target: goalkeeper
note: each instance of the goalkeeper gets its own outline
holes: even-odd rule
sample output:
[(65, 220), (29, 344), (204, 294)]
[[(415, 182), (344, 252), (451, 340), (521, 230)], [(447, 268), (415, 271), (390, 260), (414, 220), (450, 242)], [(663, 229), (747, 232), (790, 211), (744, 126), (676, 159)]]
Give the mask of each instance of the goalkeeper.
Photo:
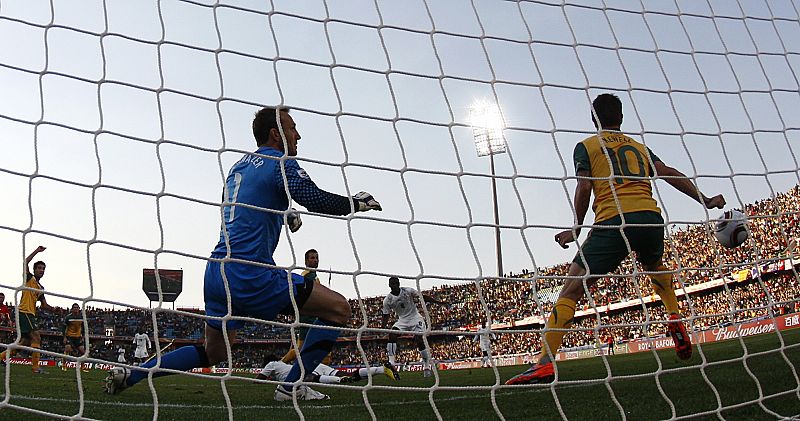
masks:
[[(236, 333), (245, 323), (240, 320), (221, 320), (228, 315), (273, 320), (280, 314), (294, 315), (294, 303), (302, 315), (318, 318), (304, 340), (302, 350), (302, 372), (312, 373), (319, 363), (329, 354), (339, 335), (339, 329), (350, 319), (351, 307), (344, 297), (320, 284), (315, 284), (313, 277), (305, 277), (277, 268), (273, 256), (285, 223), (293, 232), (299, 229), (301, 222), (298, 214), (292, 211), (290, 204), (292, 199), (312, 212), (334, 215), (346, 215), (353, 211), (381, 210), (380, 204), (368, 193), (362, 192), (350, 198), (320, 190), (296, 161), (298, 142), (301, 137), (287, 108), (264, 108), (256, 113), (252, 125), (253, 132), (258, 148), (255, 153), (245, 155), (230, 169), (223, 192), (222, 223), (220, 238), (207, 264), (204, 282), (204, 295), (207, 320), (204, 345), (183, 347), (142, 365), (133, 371), (123, 367), (113, 368), (106, 379), (106, 393), (114, 394), (141, 381), (154, 366), (181, 371), (210, 366), (231, 358), (226, 342), (235, 343)], [(277, 387), (274, 397), (277, 401), (319, 399), (319, 395), (303, 385), (292, 387), (301, 377), (301, 365), (296, 361), (283, 384)], [(154, 377), (170, 374), (158, 369)]]
[[(648, 272), (653, 290), (659, 295), (669, 316), (667, 329), (674, 342), (678, 358), (689, 359), (692, 353), (691, 340), (681, 320), (671, 274), (662, 262), (664, 247), (664, 221), (652, 193), (651, 178), (657, 175), (678, 190), (709, 209), (725, 207), (725, 200), (721, 194), (708, 199), (682, 172), (666, 165), (645, 146), (620, 132), (623, 115), (621, 101), (614, 94), (601, 94), (594, 100), (592, 117), (599, 134), (590, 137), (577, 144), (574, 150), (574, 160), (577, 178), (574, 202), (576, 217), (575, 229), (561, 232), (555, 236), (555, 241), (563, 248), (576, 240), (588, 209), (590, 196), (594, 193), (595, 226), (570, 265), (567, 278), (547, 322), (542, 339), (542, 351), (538, 363), (523, 373), (509, 380), (506, 384), (547, 383), (554, 380), (555, 375), (552, 361), (562, 342), (565, 332), (572, 324), (577, 302), (584, 297), (584, 291), (596, 282), (597, 278), (616, 269), (632, 250), (636, 252), (637, 259)], [(621, 227), (622, 223), (633, 226)]]

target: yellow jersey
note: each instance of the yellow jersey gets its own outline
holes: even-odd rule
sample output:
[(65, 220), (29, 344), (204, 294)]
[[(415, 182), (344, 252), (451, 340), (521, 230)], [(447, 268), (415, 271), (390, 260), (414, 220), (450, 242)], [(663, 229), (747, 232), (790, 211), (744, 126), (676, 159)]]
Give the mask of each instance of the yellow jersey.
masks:
[[(574, 160), (576, 173), (581, 170), (588, 170), (593, 178), (592, 187), (594, 198), (592, 208), (595, 214), (595, 223), (603, 222), (622, 213), (645, 211), (661, 212), (652, 194), (652, 187), (649, 178), (654, 175), (653, 164), (660, 160), (646, 146), (619, 132), (602, 131), (599, 136), (592, 136), (577, 144), (574, 151)], [(619, 207), (615, 201), (614, 193), (619, 201)]]
[(63, 332), (64, 336), (76, 338), (81, 338), (83, 335), (83, 318), (82, 314), (76, 315), (72, 315), (70, 312), (65, 318), (65, 327)]
[(25, 283), (25, 287), (39, 290), (39, 292), (28, 290), (24, 290), (22, 291), (20, 303), (18, 308), (20, 312), (29, 314), (36, 315), (36, 304), (43, 292), (43, 288), (35, 277), (29, 274), (28, 279)]
[(317, 271), (305, 270), (301, 272), (301, 276), (305, 277), (307, 275), (312, 272), (314, 272), (315, 274), (315, 280), (318, 284), (319, 283), (319, 279), (317, 275), (316, 277), (316, 272)]

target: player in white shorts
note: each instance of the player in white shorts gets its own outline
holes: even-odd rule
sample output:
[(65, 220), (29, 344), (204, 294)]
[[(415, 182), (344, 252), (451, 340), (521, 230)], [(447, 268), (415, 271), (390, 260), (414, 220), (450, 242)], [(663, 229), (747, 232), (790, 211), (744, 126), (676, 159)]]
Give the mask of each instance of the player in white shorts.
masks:
[[(376, 375), (383, 374), (393, 380), (395, 380), (392, 370), (386, 366), (362, 368), (358, 369), (352, 376), (324, 364), (319, 364), (312, 374), (306, 377), (307, 381), (316, 382), (326, 384), (352, 383), (366, 379), (371, 375)], [(266, 364), (259, 375), (255, 378), (262, 380), (284, 381), (290, 370), (292, 365), (285, 363), (273, 355), (266, 358)]]
[(143, 333), (143, 329), (139, 328), (139, 331), (135, 335), (133, 341), (136, 346), (134, 354), (134, 362), (138, 365), (143, 363), (150, 353), (148, 352), (151, 347), (151, 342), (148, 335), (145, 333)]
[(490, 332), (490, 328), (486, 328), (486, 322), (483, 322), (481, 329), (478, 330), (473, 338), (474, 341), (479, 341), (479, 346), (482, 354), (481, 367), (493, 366), (490, 354), (491, 348), (491, 341), (495, 340), (496, 336), (494, 333)]
[[(382, 310), (382, 329), (387, 327), (391, 312), (396, 312), (398, 319), (391, 328), (395, 330), (417, 333), (424, 333), (426, 329), (424, 320), (417, 309), (415, 297), (420, 297), (427, 303), (445, 305), (445, 303), (426, 295), (420, 293), (414, 288), (400, 287), (399, 279), (393, 276), (389, 278), (390, 293), (384, 299)], [(431, 374), (430, 359), (430, 352), (425, 346), (421, 335), (415, 335), (413, 339), (421, 355), (424, 369), (424, 376), (428, 378)], [(387, 346), (388, 362), (394, 371), (395, 377), (399, 377), (395, 367), (395, 356), (398, 350), (397, 341), (398, 334), (391, 333), (388, 338)]]

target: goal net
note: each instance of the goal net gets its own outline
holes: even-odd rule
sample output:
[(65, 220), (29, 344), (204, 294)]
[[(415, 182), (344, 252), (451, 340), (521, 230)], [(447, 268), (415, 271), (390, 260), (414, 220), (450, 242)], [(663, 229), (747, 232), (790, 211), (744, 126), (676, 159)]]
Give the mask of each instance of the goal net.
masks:
[[(800, 235), (800, 112), (800, 7), (795, 1), (437, 0), (288, 1), (194, 0), (68, 2), (34, 0), (0, 3), (0, 137), (0, 189), (7, 204), (0, 211), (0, 284), (10, 311), (0, 314), (0, 351), (6, 351), (0, 411), (66, 418), (179, 417), (238, 418), (579, 418), (791, 418), (800, 415), (798, 239)], [(326, 402), (273, 402), (274, 379), (252, 381), (267, 361), (294, 348), (310, 321), (284, 315), (273, 321), (249, 319), (235, 342), (226, 342), (227, 362), (160, 379), (162, 355), (177, 348), (202, 344), (205, 329), (203, 279), (224, 209), (223, 186), (230, 167), (257, 147), (250, 128), (254, 113), (265, 106), (289, 107), (300, 134), (297, 162), (322, 189), (347, 196), (368, 190), (382, 205), (384, 211), (334, 217), (298, 208), (304, 225), (295, 234), (284, 228), (275, 257), (276, 266), (296, 274), (306, 269), (305, 250), (319, 251), (319, 282), (348, 297), (353, 313), (328, 361), (346, 379), (323, 385), (308, 378), (301, 383), (331, 397)], [(713, 235), (722, 210), (707, 210), (654, 176), (652, 189), (665, 221), (665, 264), (673, 275), (681, 312), (695, 346), (692, 360), (677, 360), (662, 307), (643, 268), (631, 258), (587, 290), (556, 358), (556, 381), (527, 387), (504, 384), (538, 358), (544, 325), (558, 297), (576, 248), (561, 249), (552, 237), (575, 227), (574, 145), (595, 133), (590, 102), (600, 93), (615, 93), (623, 103), (622, 131), (682, 172), (707, 195), (721, 194), (747, 217), (748, 240), (736, 249), (723, 249)], [(382, 371), (395, 313), (382, 325), (383, 303), (392, 277), (421, 294), (414, 301), (423, 317), (422, 334), (402, 332), (395, 358), (399, 380)], [(51, 309), (39, 307), (34, 338), (25, 324), (31, 289), (19, 264), (40, 245), (47, 248), (33, 258), (47, 263), (41, 282)], [(141, 289), (141, 268), (184, 270), (178, 301), (149, 301)], [(100, 385), (110, 367), (132, 367), (152, 356), (156, 362), (147, 379), (119, 395), (105, 396)], [(80, 306), (81, 340), (65, 338), (71, 304)], [(144, 358), (134, 350), (136, 333), (145, 333), (152, 343)], [(414, 341), (419, 337), (432, 358), (430, 378)], [(590, 209), (578, 245), (584, 242), (595, 216)], [(48, 374), (30, 374), (36, 361)]]

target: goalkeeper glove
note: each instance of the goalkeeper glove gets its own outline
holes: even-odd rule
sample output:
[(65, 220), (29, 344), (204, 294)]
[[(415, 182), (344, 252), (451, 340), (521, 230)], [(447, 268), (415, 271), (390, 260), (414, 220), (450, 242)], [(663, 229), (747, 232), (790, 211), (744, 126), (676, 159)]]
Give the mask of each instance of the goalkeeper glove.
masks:
[(361, 212), (371, 210), (375, 210), (382, 211), (382, 208), (379, 202), (375, 200), (373, 196), (366, 192), (362, 191), (353, 196), (354, 207), (357, 212)]
[(287, 223), (290, 230), (293, 233), (298, 231), (302, 225), (302, 221), (300, 215), (301, 214), (295, 210), (297, 209), (291, 208), (287, 215)]

